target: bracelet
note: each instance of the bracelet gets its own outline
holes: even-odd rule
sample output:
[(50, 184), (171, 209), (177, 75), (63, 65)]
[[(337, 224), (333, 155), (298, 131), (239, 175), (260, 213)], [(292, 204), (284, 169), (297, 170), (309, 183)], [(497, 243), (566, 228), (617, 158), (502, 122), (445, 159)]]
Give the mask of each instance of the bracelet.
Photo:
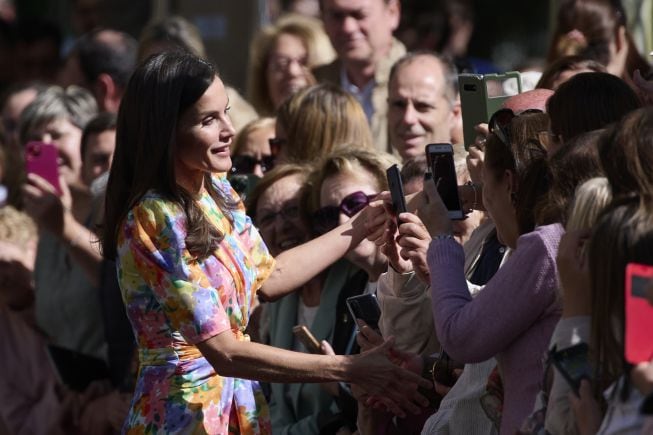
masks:
[(470, 208), (473, 210), (476, 210), (478, 205), (478, 189), (477, 191), (478, 186), (471, 181), (467, 181), (466, 185), (471, 187), (473, 191), (474, 195), (474, 199), (472, 204)]

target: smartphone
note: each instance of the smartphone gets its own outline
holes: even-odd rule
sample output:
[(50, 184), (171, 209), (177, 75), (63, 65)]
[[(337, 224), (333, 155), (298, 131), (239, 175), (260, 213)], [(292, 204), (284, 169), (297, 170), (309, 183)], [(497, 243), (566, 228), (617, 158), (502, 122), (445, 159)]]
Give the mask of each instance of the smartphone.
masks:
[(589, 349), (587, 343), (580, 343), (573, 346), (560, 350), (555, 350), (551, 351), (551, 361), (558, 371), (569, 384), (578, 397), (579, 392), (581, 379), (591, 379), (592, 372), (588, 357), (589, 353)]
[(378, 331), (379, 329), (379, 323), (381, 311), (377, 298), (374, 294), (363, 294), (361, 295), (353, 296), (346, 299), (346, 303), (350, 313), (353, 318), (362, 320), (372, 328)]
[(317, 354), (321, 354), (322, 352), (320, 343), (310, 331), (306, 325), (297, 325), (292, 328), (293, 333), (298, 340), (303, 344), (310, 353)]
[(436, 184), (437, 190), (445, 205), (448, 211), (449, 219), (456, 220), (464, 219), (464, 215), (458, 192), (458, 186), (456, 172), (453, 157), (453, 148), (451, 144), (428, 144), (426, 148), (427, 165), (431, 172), (433, 180)]
[(647, 298), (647, 288), (653, 284), (653, 266), (634, 263), (630, 263), (626, 266), (625, 299), (625, 360), (634, 365), (653, 359), (653, 340), (651, 340), (651, 332), (653, 328), (653, 309)]
[[(386, 170), (386, 174), (388, 183), (392, 198), (392, 203), (393, 211), (396, 216), (407, 211), (403, 185), (399, 168), (396, 163)], [(397, 226), (399, 222), (397, 218)]]
[(25, 163), (27, 173), (33, 173), (39, 175), (51, 184), (54, 188), (58, 195), (63, 194), (59, 183), (58, 162), (58, 151), (55, 145), (37, 141), (33, 141), (25, 144)]
[(485, 75), (475, 74), (460, 74), (458, 78), (463, 122), (464, 145), (466, 149), (475, 142), (476, 134), (474, 127), (481, 123), (488, 123), (491, 116), (501, 108), (506, 99), (522, 92), (522, 83), (520, 73), (515, 71), (502, 74), (489, 74)]

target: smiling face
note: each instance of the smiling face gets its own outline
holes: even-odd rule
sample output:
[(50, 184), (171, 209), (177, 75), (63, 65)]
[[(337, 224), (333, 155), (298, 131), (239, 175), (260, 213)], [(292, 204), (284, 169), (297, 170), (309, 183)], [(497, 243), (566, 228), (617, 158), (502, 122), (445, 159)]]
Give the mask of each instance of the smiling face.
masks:
[[(353, 171), (345, 171), (329, 177), (325, 179), (322, 183), (320, 191), (320, 207), (339, 206), (345, 197), (355, 192), (360, 191), (368, 195), (373, 195), (380, 192), (380, 187), (372, 173), (371, 173), (359, 165), (355, 165)], [(366, 239), (356, 247), (348, 252), (344, 257), (357, 266), (369, 272), (374, 267), (376, 267), (378, 262), (385, 262), (385, 257), (374, 243)], [(342, 224), (350, 218), (341, 211), (339, 217), (339, 224)]]
[(334, 0), (322, 0), (323, 18), (325, 29), (340, 59), (347, 63), (371, 63), (386, 55), (392, 45), (392, 33), (398, 26), (400, 15), (398, 1), (393, 0)]
[(274, 107), (278, 108), (281, 103), (287, 98), (303, 88), (309, 85), (309, 73), (307, 68), (308, 56), (307, 50), (301, 39), (296, 36), (282, 32), (277, 38), (269, 56), (266, 72), (267, 87)]
[(299, 193), (305, 178), (299, 174), (294, 174), (280, 179), (268, 187), (260, 197), (256, 205), (256, 222), (261, 235), (273, 256), (308, 241), (309, 237), (309, 229), (301, 218), (299, 210)]
[(190, 192), (198, 192), (203, 186), (203, 178), (206, 173), (227, 172), (231, 168), (230, 147), (235, 132), (228, 115), (228, 98), (222, 82), (217, 76), (200, 98), (180, 116), (177, 127), (175, 158), (175, 174), (177, 183)]
[(389, 101), (388, 122), (391, 142), (404, 160), (423, 154), (426, 145), (430, 143), (451, 143), (451, 133), (457, 113), (454, 109), (458, 106), (446, 98), (444, 90), (445, 82), (443, 69), (439, 61), (429, 56), (420, 56), (404, 65), (397, 71), (389, 85)]
[(59, 155), (58, 162), (59, 173), (64, 179), (69, 186), (79, 182), (81, 173), (82, 161), (80, 153), (81, 144), (82, 130), (74, 125), (67, 118), (58, 118), (37, 128), (28, 135), (28, 141), (40, 141), (53, 144), (56, 146)]

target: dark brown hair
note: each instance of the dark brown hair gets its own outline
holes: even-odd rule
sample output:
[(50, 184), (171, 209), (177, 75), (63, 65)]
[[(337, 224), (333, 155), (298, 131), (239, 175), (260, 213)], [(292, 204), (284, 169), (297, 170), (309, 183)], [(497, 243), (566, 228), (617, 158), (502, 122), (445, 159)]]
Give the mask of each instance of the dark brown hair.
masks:
[(545, 68), (536, 86), (538, 88), (549, 89), (554, 90), (554, 84), (564, 72), (571, 71), (575, 71), (588, 70), (596, 72), (607, 72), (605, 66), (597, 61), (578, 55), (560, 57)]
[[(565, 55), (581, 55), (607, 65), (610, 61), (610, 44), (617, 36), (620, 27), (626, 27), (626, 15), (620, 0), (564, 0), (559, 5), (556, 28), (549, 49), (547, 61), (550, 63)], [(640, 69), (644, 73), (649, 70), (650, 66), (639, 52), (630, 34), (626, 32), (628, 51), (623, 78), (630, 78), (636, 69)], [(572, 34), (572, 30), (578, 32)]]
[(551, 132), (565, 141), (569, 140), (582, 133), (603, 128), (609, 124), (617, 121), (627, 113), (640, 107), (640, 101), (635, 93), (626, 82), (611, 74), (596, 72), (586, 72), (577, 74), (559, 87), (553, 95), (547, 100), (547, 111), (551, 120)]
[(536, 206), (546, 193), (549, 187), (546, 150), (537, 138), (538, 132), (548, 129), (548, 118), (545, 113), (540, 114), (524, 114), (513, 119), (508, 127), (511, 133), (512, 140), (507, 145), (493, 133), (488, 136), (485, 146), (485, 165), (498, 179), (502, 177), (505, 171), (510, 171), (515, 175), (516, 187), (513, 200), (520, 234), (531, 232), (534, 228), (537, 220), (535, 213)]
[(618, 123), (608, 129), (607, 133), (599, 143), (599, 153), (600, 161), (606, 176), (609, 181), (615, 198), (630, 194), (644, 195), (653, 198), (653, 107), (647, 107), (632, 112), (626, 116)]
[(626, 265), (631, 262), (646, 264), (653, 264), (653, 213), (651, 203), (631, 195), (615, 201), (601, 216), (594, 230), (589, 243), (588, 257), (591, 292), (591, 337), (590, 346), (595, 372), (594, 381), (596, 397), (601, 397), (599, 393), (626, 372), (624, 357), (624, 290)]
[(596, 130), (578, 136), (566, 144), (550, 157), (548, 164), (549, 168), (551, 187), (544, 200), (540, 204), (538, 212), (538, 224), (544, 224), (560, 223), (566, 225), (570, 207), (577, 187), (590, 178), (598, 177), (603, 175), (598, 156), (598, 142), (604, 130)]
[[(208, 62), (188, 53), (174, 52), (164, 52), (150, 58), (135, 71), (128, 84), (119, 110), (116, 134), (116, 148), (108, 182), (105, 203), (105, 213), (101, 237), (104, 256), (110, 260), (116, 257), (117, 240), (123, 221), (129, 212), (148, 191), (154, 191), (182, 208), (187, 218), (186, 246), (189, 252), (198, 259), (204, 259), (215, 250), (223, 236), (207, 219), (192, 195), (176, 183), (174, 165), (177, 150), (175, 145), (178, 119), (198, 100), (217, 77), (214, 67)], [(228, 218), (235, 205), (233, 198), (227, 197), (214, 187), (211, 175), (206, 173), (204, 183), (208, 192)]]

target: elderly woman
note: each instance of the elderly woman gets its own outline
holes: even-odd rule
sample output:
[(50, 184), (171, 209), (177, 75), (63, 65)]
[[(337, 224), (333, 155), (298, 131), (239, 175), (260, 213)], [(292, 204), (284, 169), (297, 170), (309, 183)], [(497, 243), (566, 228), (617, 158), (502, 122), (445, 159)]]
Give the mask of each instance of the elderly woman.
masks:
[(279, 19), (276, 25), (265, 28), (252, 42), (250, 50), (250, 66), (248, 78), (248, 99), (261, 116), (272, 116), (283, 101), (301, 89), (316, 82), (310, 71), (314, 67), (328, 63), (334, 58), (335, 54), (319, 21), (311, 18), (294, 15), (289, 15)]
[(100, 255), (96, 245), (92, 243), (97, 237), (88, 227), (91, 210), (90, 196), (81, 179), (82, 160), (80, 151), (82, 132), (86, 124), (97, 111), (95, 100), (87, 91), (76, 87), (63, 88), (53, 86), (44, 91), (25, 109), (20, 118), (19, 132), (21, 144), (35, 139), (54, 144), (58, 150), (60, 183), (63, 193), (60, 197), (49, 182), (35, 174), (28, 174), (23, 190), (25, 209), (38, 225), (40, 236), (34, 274), (36, 301), (36, 315), (39, 326), (49, 334), (52, 343), (65, 349), (102, 360), (106, 357), (105, 342), (98, 301), (95, 297), (99, 276)]

